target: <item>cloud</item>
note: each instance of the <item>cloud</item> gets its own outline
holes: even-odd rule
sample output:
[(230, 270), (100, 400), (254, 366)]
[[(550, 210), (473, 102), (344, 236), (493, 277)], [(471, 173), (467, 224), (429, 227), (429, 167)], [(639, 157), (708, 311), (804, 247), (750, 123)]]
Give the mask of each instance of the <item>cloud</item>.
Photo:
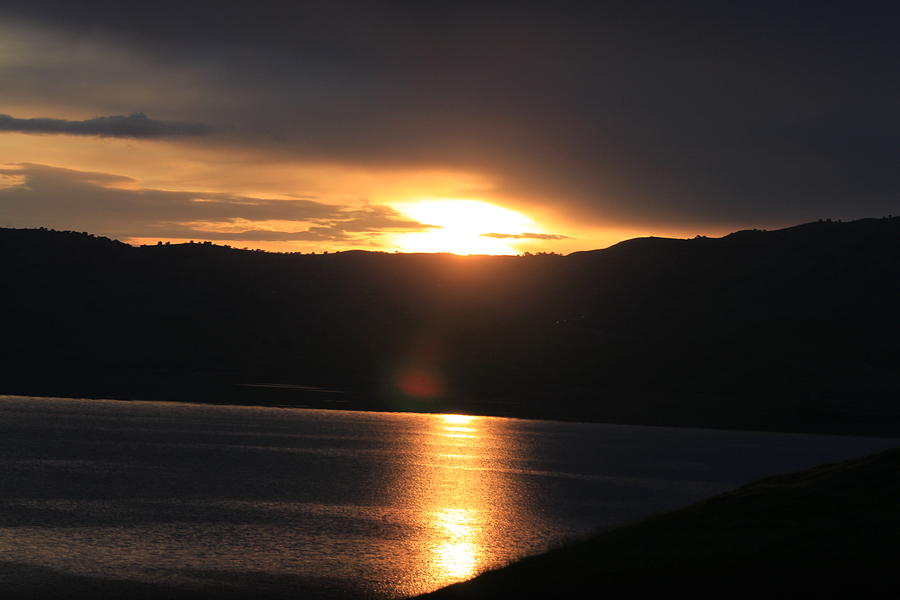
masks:
[(78, 121), (50, 118), (31, 118), (21, 119), (0, 113), (0, 131), (34, 134), (52, 134), (128, 138), (140, 138), (155, 139), (206, 135), (212, 130), (205, 125), (152, 119), (141, 113), (134, 113), (130, 115), (120, 115), (104, 116)]
[(359, 207), (327, 204), (306, 198), (280, 200), (212, 192), (175, 191), (140, 188), (135, 180), (118, 175), (74, 170), (34, 164), (23, 164), (0, 168), (0, 177), (9, 180), (5, 187), (0, 187), (0, 227), (44, 227), (83, 230), (120, 239), (139, 238), (161, 238), (207, 240), (300, 241), (324, 241), (371, 244), (371, 237), (387, 232), (415, 232), (433, 228), (403, 216), (389, 206), (375, 205)]
[(571, 239), (571, 237), (566, 235), (556, 234), (530, 233), (513, 234), (495, 233), (485, 233), (480, 235), (483, 237), (501, 239), (526, 239), (549, 240), (556, 240)]

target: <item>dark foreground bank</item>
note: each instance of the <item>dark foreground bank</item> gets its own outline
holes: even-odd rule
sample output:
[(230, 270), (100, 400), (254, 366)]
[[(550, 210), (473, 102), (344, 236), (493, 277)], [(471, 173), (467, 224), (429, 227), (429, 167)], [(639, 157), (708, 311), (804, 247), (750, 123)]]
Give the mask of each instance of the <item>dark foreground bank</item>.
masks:
[(503, 568), (424, 596), (430, 600), (490, 598), (646, 598), (679, 595), (694, 598), (862, 598), (893, 597), (898, 588), (896, 570), (900, 541), (900, 449), (893, 449), (873, 456), (762, 480), (680, 510), (657, 516)]

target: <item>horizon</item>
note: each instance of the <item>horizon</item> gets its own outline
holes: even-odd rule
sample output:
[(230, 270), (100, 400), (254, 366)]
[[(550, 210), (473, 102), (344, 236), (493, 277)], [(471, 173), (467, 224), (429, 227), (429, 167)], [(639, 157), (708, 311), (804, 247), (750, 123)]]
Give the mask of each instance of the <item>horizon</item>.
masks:
[(643, 239), (656, 239), (689, 241), (696, 239), (716, 240), (725, 238), (731, 235), (748, 231), (771, 232), (780, 231), (822, 223), (850, 223), (873, 220), (900, 219), (900, 217), (889, 214), (878, 217), (864, 217), (847, 221), (839, 219), (823, 218), (773, 229), (757, 228), (738, 229), (716, 236), (697, 235), (689, 237), (671, 237), (652, 234), (619, 240), (607, 246), (573, 251), (568, 253), (540, 250), (518, 252), (514, 254), (508, 253), (475, 253), (444, 251), (422, 251), (376, 250), (365, 248), (350, 248), (335, 250), (312, 251), (290, 250), (275, 250), (245, 246), (240, 247), (210, 240), (162, 240), (146, 243), (136, 243), (132, 240), (123, 240), (92, 232), (71, 229), (63, 230), (41, 226), (14, 228), (0, 227), (0, 229), (45, 231), (61, 233), (70, 233), (105, 239), (137, 248), (144, 247), (188, 245), (208, 245), (236, 250), (277, 254), (301, 254), (305, 255), (328, 254), (338, 254), (352, 252), (361, 252), (381, 254), (403, 254), (418, 255), (427, 254), (480, 257), (495, 256), (516, 256), (520, 257), (550, 255), (563, 257), (582, 252), (590, 252), (607, 250), (626, 242)]

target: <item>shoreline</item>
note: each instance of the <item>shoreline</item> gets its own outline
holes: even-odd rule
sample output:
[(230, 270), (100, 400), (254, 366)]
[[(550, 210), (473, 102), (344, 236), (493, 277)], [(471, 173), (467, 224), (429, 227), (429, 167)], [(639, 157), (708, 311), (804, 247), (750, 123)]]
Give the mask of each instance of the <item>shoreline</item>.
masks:
[[(471, 404), (468, 410), (446, 410), (442, 407), (433, 405), (429, 411), (427, 405), (398, 407), (375, 403), (356, 402), (345, 400), (288, 403), (262, 399), (241, 401), (231, 400), (214, 401), (207, 398), (195, 400), (172, 398), (118, 397), (96, 394), (77, 394), (0, 392), (0, 399), (5, 398), (68, 400), (90, 400), (116, 402), (132, 402), (202, 406), (219, 406), (257, 408), (274, 408), (290, 410), (322, 410), (342, 412), (360, 412), (410, 414), (461, 414), (473, 416), (526, 421), (535, 421), (643, 427), (655, 427), (672, 429), (730, 431), (752, 433), (792, 434), (847, 437), (861, 437), (900, 440), (900, 434), (885, 432), (851, 429), (839, 431), (811, 427), (790, 429), (760, 428), (707, 424), (702, 425), (667, 422), (663, 419), (638, 419), (606, 420), (561, 416), (521, 415), (481, 410)], [(344, 392), (328, 390), (328, 395)]]

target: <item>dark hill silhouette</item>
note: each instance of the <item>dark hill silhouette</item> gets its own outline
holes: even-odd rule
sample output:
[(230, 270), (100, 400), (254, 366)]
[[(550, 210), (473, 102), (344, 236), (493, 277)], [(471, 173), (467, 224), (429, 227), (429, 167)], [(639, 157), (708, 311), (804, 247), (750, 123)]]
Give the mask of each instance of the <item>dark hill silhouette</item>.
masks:
[[(200, 243), (135, 247), (82, 233), (0, 229), (0, 260), (4, 287), (0, 307), (6, 319), (0, 393), (49, 394), (468, 412), (656, 424), (900, 434), (900, 318), (900, 217), (843, 222), (822, 221), (776, 231), (741, 231), (718, 239), (633, 239), (606, 249), (563, 256), (469, 257), (444, 254), (388, 254), (356, 251), (313, 255), (268, 253)], [(270, 383), (299, 386), (262, 387), (241, 385)], [(342, 390), (340, 394), (319, 392), (308, 387)]]
[(900, 481), (895, 477), (900, 464), (900, 448), (873, 456), (760, 480), (720, 496), (628, 526), (618, 528), (443, 589), (418, 598), (433, 600), (485, 600), (541, 598), (594, 598), (625, 599), (682, 596), (705, 599), (720, 598), (881, 598), (896, 594), (896, 546), (900, 539)]

